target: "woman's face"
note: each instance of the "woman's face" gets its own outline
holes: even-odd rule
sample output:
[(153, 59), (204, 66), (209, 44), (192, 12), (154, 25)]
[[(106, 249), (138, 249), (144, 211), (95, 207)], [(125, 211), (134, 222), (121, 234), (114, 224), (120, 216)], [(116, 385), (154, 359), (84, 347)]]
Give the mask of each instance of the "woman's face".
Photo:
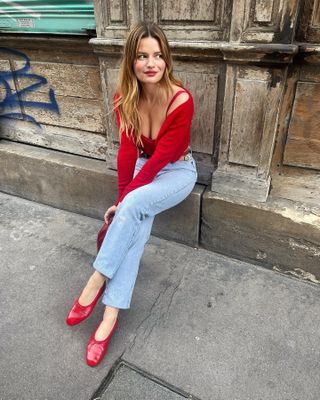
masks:
[(151, 37), (143, 38), (140, 42), (137, 53), (137, 57), (134, 63), (133, 69), (138, 80), (142, 83), (158, 83), (162, 78), (166, 67), (166, 63), (163, 59), (159, 44), (156, 39)]

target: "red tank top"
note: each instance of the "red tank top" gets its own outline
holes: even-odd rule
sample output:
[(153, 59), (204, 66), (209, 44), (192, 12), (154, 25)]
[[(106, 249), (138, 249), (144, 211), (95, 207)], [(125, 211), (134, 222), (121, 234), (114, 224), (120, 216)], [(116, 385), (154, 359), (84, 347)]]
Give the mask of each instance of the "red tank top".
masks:
[[(152, 139), (142, 134), (141, 138), (144, 146), (143, 151), (145, 153), (149, 155), (152, 155), (154, 152), (156, 147), (157, 139)], [(172, 98), (166, 110), (166, 116), (168, 112), (168, 111), (170, 108), (170, 107), (176, 98), (180, 93), (184, 93), (187, 91), (183, 90), (179, 90)]]

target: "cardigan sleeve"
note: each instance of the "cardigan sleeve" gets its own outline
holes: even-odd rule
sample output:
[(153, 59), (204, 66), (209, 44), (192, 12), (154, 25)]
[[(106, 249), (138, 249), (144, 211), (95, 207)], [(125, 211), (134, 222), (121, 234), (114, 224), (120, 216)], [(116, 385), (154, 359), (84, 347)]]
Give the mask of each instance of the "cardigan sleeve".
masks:
[(170, 162), (174, 162), (178, 160), (188, 146), (190, 141), (190, 128), (194, 109), (192, 97), (190, 96), (189, 100), (177, 107), (167, 118), (164, 129), (158, 141), (154, 152), (135, 177), (131, 181), (120, 193), (117, 204), (123, 200), (128, 193), (144, 185), (151, 183), (159, 171)]
[[(138, 150), (131, 137), (127, 137), (124, 130), (120, 138), (120, 145), (117, 156), (118, 185), (118, 199), (115, 204), (116, 206), (120, 202), (120, 198), (125, 188), (131, 181), (133, 177), (134, 173), (135, 164), (138, 157)], [(120, 127), (120, 119), (119, 115), (118, 110), (115, 110), (118, 127), (118, 130)]]

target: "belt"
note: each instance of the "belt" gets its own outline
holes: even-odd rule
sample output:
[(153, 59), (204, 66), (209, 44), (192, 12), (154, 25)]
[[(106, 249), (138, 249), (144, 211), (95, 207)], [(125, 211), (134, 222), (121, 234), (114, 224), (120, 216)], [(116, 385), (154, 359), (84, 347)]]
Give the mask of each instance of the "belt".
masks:
[[(185, 160), (185, 161), (189, 160), (190, 156), (192, 155), (192, 151), (191, 153), (190, 148), (188, 148), (179, 159), (180, 160)], [(151, 157), (153, 155), (150, 155), (146, 153), (142, 152), (139, 157), (147, 158), (147, 159)]]

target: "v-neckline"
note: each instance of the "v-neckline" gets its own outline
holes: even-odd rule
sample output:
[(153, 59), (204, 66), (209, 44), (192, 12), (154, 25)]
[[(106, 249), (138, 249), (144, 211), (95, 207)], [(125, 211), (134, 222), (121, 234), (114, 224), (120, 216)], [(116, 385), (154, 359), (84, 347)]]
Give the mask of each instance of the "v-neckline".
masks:
[(169, 103), (167, 110), (168, 112), (168, 110), (172, 104), (170, 104), (176, 95), (180, 92), (184, 92), (188, 94), (189, 96), (188, 100), (185, 102), (176, 107), (173, 111), (168, 114), (165, 119), (161, 125), (157, 135), (155, 139), (153, 139), (143, 134), (141, 134), (142, 137), (150, 141), (155, 142), (157, 139), (163, 127), (163, 126), (171, 114), (172, 114), (183, 105), (187, 103), (190, 99), (190, 95), (187, 90), (183, 88), (184, 89), (180, 91), (180, 90), (175, 93)]

